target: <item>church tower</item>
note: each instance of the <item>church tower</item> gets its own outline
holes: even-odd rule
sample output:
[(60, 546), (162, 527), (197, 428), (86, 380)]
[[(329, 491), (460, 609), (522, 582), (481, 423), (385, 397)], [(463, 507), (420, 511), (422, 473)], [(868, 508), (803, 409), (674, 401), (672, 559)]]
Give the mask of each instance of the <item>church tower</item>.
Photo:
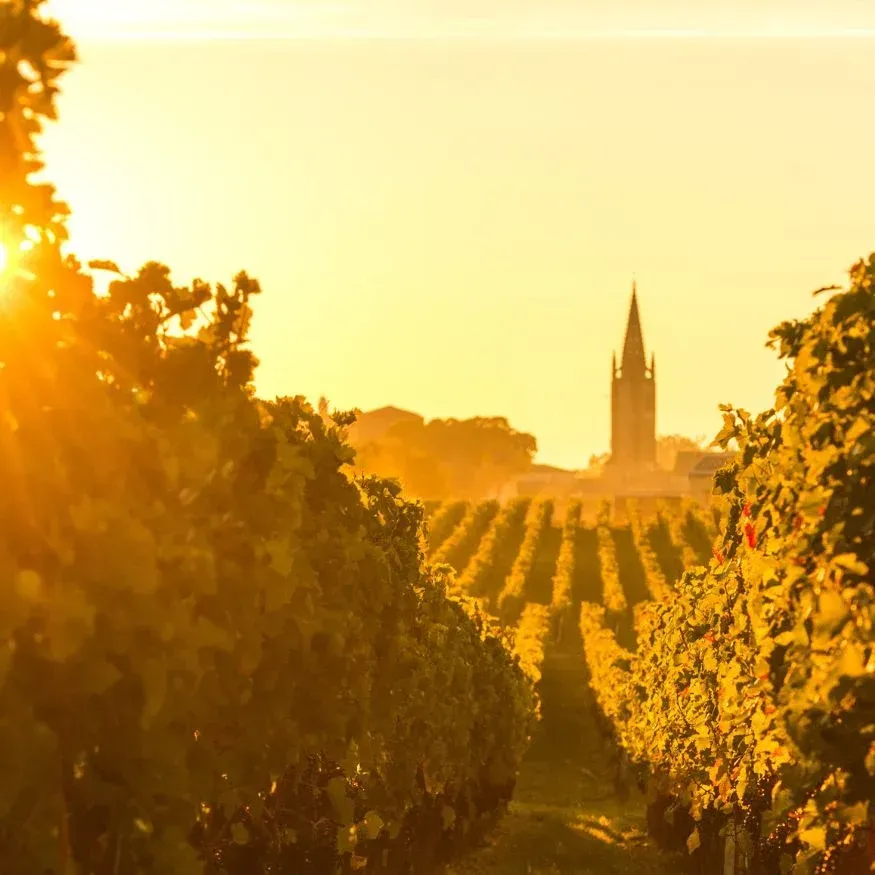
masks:
[(631, 302), (621, 362), (618, 369), (615, 353), (612, 362), (612, 416), (610, 465), (618, 472), (632, 473), (655, 469), (656, 465), (656, 428), (655, 361), (653, 355), (647, 367), (635, 282), (633, 282)]

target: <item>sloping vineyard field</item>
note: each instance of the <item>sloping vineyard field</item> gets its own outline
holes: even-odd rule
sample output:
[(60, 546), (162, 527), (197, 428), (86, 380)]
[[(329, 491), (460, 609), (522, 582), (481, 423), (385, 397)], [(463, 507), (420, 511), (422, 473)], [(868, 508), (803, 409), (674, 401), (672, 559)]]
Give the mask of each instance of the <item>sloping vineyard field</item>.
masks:
[[(590, 684), (600, 719), (651, 794), (650, 831), (665, 846), (685, 850), (686, 868), (692, 872), (756, 875), (862, 875), (875, 871), (875, 508), (873, 481), (875, 444), (875, 255), (851, 268), (851, 286), (801, 321), (783, 323), (771, 332), (770, 341), (788, 365), (773, 408), (756, 416), (724, 405), (724, 426), (714, 443), (736, 449), (733, 462), (716, 473), (714, 486), (720, 497), (724, 521), (688, 502), (658, 507), (651, 523), (631, 513), (631, 531), (614, 533), (620, 579), (633, 576), (630, 540), (635, 543), (652, 599), (632, 604), (632, 625), (608, 573), (603, 603), (581, 603), (579, 621)], [(628, 578), (623, 590), (630, 604), (636, 600)]]
[[(494, 514), (472, 556), (473, 567), (457, 565), (459, 588), (477, 597), (511, 634), (512, 646), (540, 694), (539, 725), (523, 767), (510, 811), (489, 846), (460, 866), (459, 873), (653, 873), (684, 872), (696, 875), (860, 875), (875, 870), (875, 840), (865, 775), (875, 773), (875, 745), (865, 749), (872, 727), (864, 724), (873, 704), (868, 679), (874, 656), (845, 632), (831, 672), (814, 673), (821, 686), (838, 683), (837, 696), (848, 690), (850, 678), (863, 678), (858, 696), (845, 694), (833, 734), (848, 720), (858, 733), (830, 770), (829, 761), (794, 765), (790, 751), (813, 743), (804, 736), (789, 737), (771, 719), (777, 709), (762, 694), (742, 688), (744, 670), (756, 675), (759, 686), (770, 677), (770, 663), (755, 650), (770, 643), (765, 630), (751, 629), (739, 584), (728, 571), (729, 557), (739, 550), (745, 571), (761, 568), (755, 550), (766, 522), (756, 525), (757, 506), (740, 498), (736, 468), (722, 471), (724, 496), (707, 507), (690, 502), (601, 501), (593, 510), (574, 500), (562, 513), (550, 498), (516, 499)], [(835, 629), (852, 612), (836, 596), (828, 603), (822, 595), (820, 612), (832, 611), (813, 629), (815, 646), (834, 646)], [(799, 633), (784, 625), (773, 642), (787, 649)], [(866, 573), (851, 555), (839, 558), (844, 572)], [(796, 660), (807, 668), (814, 659), (810, 650)], [(798, 531), (805, 523), (799, 514), (790, 523)]]
[[(635, 817), (645, 816), (648, 837), (674, 859), (672, 871), (706, 875), (864, 875), (875, 872), (875, 496), (875, 259), (875, 254), (851, 268), (851, 285), (803, 321), (782, 323), (769, 337), (788, 365), (773, 408), (758, 415), (723, 405), (724, 426), (714, 443), (735, 453), (713, 480), (719, 510), (682, 501), (644, 508), (634, 501), (568, 508), (562, 521), (550, 499), (519, 500), (500, 511), (477, 552), (476, 574), (463, 568), (458, 585), (490, 581), (476, 593), (514, 636), (520, 664), (539, 685), (541, 721), (525, 763), (504, 841), (478, 871), (509, 872), (523, 858), (526, 872), (657, 872), (670, 859), (633, 854)], [(608, 831), (625, 856), (610, 861), (580, 839), (598, 828)], [(632, 801), (633, 820), (609, 808)], [(613, 794), (593, 796), (613, 780)]]
[(553, 499), (520, 497), (500, 506), (496, 501), (431, 503), (426, 524), (426, 551), (434, 564), (449, 564), (455, 573), (456, 590), (479, 601), (508, 628), (515, 628), (529, 606), (539, 605), (548, 610), (555, 628), (561, 615), (578, 614), (582, 602), (603, 604), (613, 619), (631, 629), (634, 609), (641, 601), (669, 599), (685, 569), (708, 564), (716, 544), (715, 510), (719, 518), (719, 508), (705, 507), (686, 501), (672, 506), (665, 502), (651, 503), (649, 513), (644, 504), (631, 499), (618, 503), (603, 498), (588, 521), (582, 502), (573, 499), (560, 513)]
[[(526, 673), (536, 682), (541, 701), (539, 724), (521, 774), (509, 813), (488, 845), (455, 870), (459, 872), (600, 873), (669, 873), (682, 864), (670, 848), (658, 849), (647, 835), (647, 801), (615, 741), (615, 734), (593, 698), (579, 620), (582, 612), (595, 611), (609, 634), (634, 649), (636, 609), (648, 599), (671, 599), (688, 559), (705, 560), (715, 533), (705, 523), (715, 518), (713, 509), (692, 504), (602, 500), (585, 504), (577, 499), (563, 505), (547, 497), (520, 497), (499, 506), (494, 502), (470, 503), (459, 517), (456, 501), (433, 507), (426, 527), (427, 549), (432, 562), (452, 565), (457, 593), (474, 598), (503, 625)], [(449, 532), (445, 520), (458, 519)]]

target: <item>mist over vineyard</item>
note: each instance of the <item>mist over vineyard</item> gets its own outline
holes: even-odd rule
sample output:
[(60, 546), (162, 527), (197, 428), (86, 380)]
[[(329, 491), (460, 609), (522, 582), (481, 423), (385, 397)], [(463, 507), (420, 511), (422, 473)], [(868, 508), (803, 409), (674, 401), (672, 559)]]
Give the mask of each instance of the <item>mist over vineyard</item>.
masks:
[[(154, 260), (130, 275), (109, 258), (82, 264), (67, 244), (68, 207), (46, 180), (38, 140), (77, 50), (39, 0), (0, 1), (0, 875), (674, 875), (861, 875), (875, 870), (875, 256), (856, 261), (843, 288), (822, 288), (813, 314), (775, 326), (768, 343), (785, 369), (772, 409), (755, 414), (723, 404), (723, 427), (713, 440), (655, 433), (655, 361), (645, 354), (634, 285), (623, 354), (612, 364), (612, 451), (576, 472), (533, 463), (537, 439), (500, 417), (430, 420), (392, 407), (359, 416), (296, 396), (262, 399), (255, 390), (258, 351), (249, 340), (259, 282), (243, 271), (226, 283), (175, 283), (170, 268)], [(622, 465), (644, 459), (651, 466), (635, 480)]]

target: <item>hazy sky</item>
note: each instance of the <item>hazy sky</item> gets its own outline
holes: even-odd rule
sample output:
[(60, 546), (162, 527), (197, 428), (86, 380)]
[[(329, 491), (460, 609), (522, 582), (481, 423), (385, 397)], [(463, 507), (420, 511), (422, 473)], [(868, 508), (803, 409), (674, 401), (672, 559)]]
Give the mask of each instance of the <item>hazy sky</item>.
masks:
[[(699, 28), (719, 34), (875, 28), (875, 4), (852, 2), (576, 2), (569, 0), (366, 0), (275, 2), (55, 0), (53, 6), (81, 39), (82, 64), (66, 78), (59, 123), (45, 137), (49, 173), (73, 208), (72, 243), (83, 256), (114, 258), (132, 271), (147, 258), (168, 262), (178, 279), (226, 280), (243, 267), (264, 284), (253, 331), (262, 394), (326, 395), (340, 408), (393, 404), (434, 416), (502, 415), (538, 437), (543, 461), (576, 466), (609, 446), (609, 358), (621, 345), (633, 275), (637, 278), (646, 348), (656, 352), (659, 432), (715, 433), (722, 401), (758, 410), (769, 405), (782, 368), (763, 346), (769, 327), (813, 308), (812, 289), (845, 279), (848, 266), (874, 248), (875, 120), (868, 108), (875, 92), (874, 39), (606, 38), (606, 31)], [(180, 41), (155, 35), (295, 33), (444, 35), (442, 39)], [(573, 41), (521, 38), (527, 15), (529, 33), (575, 32)], [(148, 32), (153, 38), (139, 44), (120, 37)]]
[(148, 0), (52, 0), (53, 7), (80, 35), (142, 33), (144, 29), (157, 33), (282, 34), (331, 34), (454, 35), (590, 34), (621, 30), (703, 30), (714, 33), (781, 34), (818, 31), (875, 28), (875, 5), (867, 0), (413, 0)]

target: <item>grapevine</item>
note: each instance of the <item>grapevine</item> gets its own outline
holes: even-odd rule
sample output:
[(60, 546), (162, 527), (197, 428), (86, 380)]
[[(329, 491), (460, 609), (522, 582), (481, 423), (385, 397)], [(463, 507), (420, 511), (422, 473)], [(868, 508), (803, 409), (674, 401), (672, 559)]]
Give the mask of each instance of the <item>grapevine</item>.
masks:
[[(790, 363), (773, 408), (757, 416), (724, 406), (725, 426), (716, 441), (738, 446), (738, 460), (718, 472), (715, 483), (724, 500), (720, 541), (711, 566), (688, 569), (670, 602), (640, 604), (635, 611), (637, 651), (621, 654), (598, 609), (586, 606), (582, 621), (593, 688), (621, 743), (658, 786), (685, 801), (694, 824), (686, 845), (694, 853), (721, 825), (740, 824), (745, 855), (762, 872), (814, 873), (864, 871), (875, 862), (875, 821), (871, 805), (875, 792), (875, 589), (872, 576), (875, 538), (875, 505), (871, 500), (875, 456), (875, 255), (853, 267), (849, 289), (833, 296), (807, 320), (784, 323), (771, 333), (771, 342)], [(663, 513), (676, 536), (684, 516)]]
[(563, 621), (570, 611), (573, 603), (573, 582), (575, 574), (576, 561), (577, 536), (580, 526), (582, 504), (578, 499), (569, 503), (562, 529), (562, 535), (555, 573), (553, 579), (551, 610), (557, 625), (561, 627)]
[(533, 683), (537, 683), (541, 677), (541, 667), (544, 660), (544, 651), (551, 627), (550, 618), (550, 611), (548, 606), (531, 603), (527, 603), (524, 608), (515, 630), (514, 643), (514, 651), (519, 657), (521, 666), (526, 675), (532, 679)]
[(628, 611), (628, 605), (620, 578), (615, 546), (610, 527), (610, 505), (606, 500), (600, 507), (597, 525), (598, 553), (601, 570), (603, 589), (603, 602), (605, 607), (615, 620)]
[(495, 566), (499, 556), (517, 526), (522, 523), (532, 500), (525, 497), (517, 497), (504, 505), (491, 523), (471, 560), (457, 581), (457, 589), (464, 594), (477, 597), (483, 597), (495, 573)]
[(499, 504), (495, 501), (488, 501), (469, 506), (465, 515), (448, 538), (432, 553), (431, 560), (433, 564), (446, 563), (452, 566), (458, 572), (462, 571), (490, 523), (499, 511)]
[(658, 517), (668, 528), (672, 545), (679, 552), (684, 570), (688, 570), (702, 564), (698, 556), (688, 542), (685, 531), (685, 520), (683, 514), (668, 508), (665, 502), (659, 502)]
[(665, 600), (672, 591), (664, 575), (656, 555), (650, 543), (637, 503), (630, 501), (627, 505), (627, 511), (634, 542), (644, 571), (647, 588), (652, 599), (659, 601)]
[(464, 501), (446, 501), (441, 504), (428, 521), (427, 525), (428, 531), (427, 541), (429, 554), (434, 554), (441, 546), (455, 531), (464, 517), (469, 511), (469, 504)]
[(510, 572), (507, 576), (497, 601), (497, 605), (501, 615), (506, 623), (513, 622), (519, 615), (525, 601), (525, 594), (535, 561), (535, 556), (544, 533), (551, 523), (554, 506), (552, 500), (533, 500), (526, 517), (524, 537)]
[(423, 505), (404, 500), (395, 482), (348, 476), (353, 451), (343, 437), (353, 415), (322, 416), (300, 398), (258, 399), (254, 390), (255, 359), (248, 342), (256, 280), (241, 272), (228, 284), (174, 284), (169, 268), (150, 262), (130, 277), (108, 260), (91, 267), (114, 276), (106, 294), (95, 294), (93, 274), (60, 252), (67, 210), (48, 185), (32, 183), (41, 118), (53, 115), (57, 78), (74, 59), (72, 45), (34, 0), (0, 4), (0, 224), (13, 257), (0, 308), (0, 566), (0, 860), (5, 874), (143, 875), (270, 872), (321, 875), (351, 868), (375, 871), (421, 857), (438, 833), (440, 853), (458, 852), (506, 807), (532, 729), (534, 688), (507, 648), (506, 635), (465, 600), (447, 598), (447, 580), (422, 555)]

